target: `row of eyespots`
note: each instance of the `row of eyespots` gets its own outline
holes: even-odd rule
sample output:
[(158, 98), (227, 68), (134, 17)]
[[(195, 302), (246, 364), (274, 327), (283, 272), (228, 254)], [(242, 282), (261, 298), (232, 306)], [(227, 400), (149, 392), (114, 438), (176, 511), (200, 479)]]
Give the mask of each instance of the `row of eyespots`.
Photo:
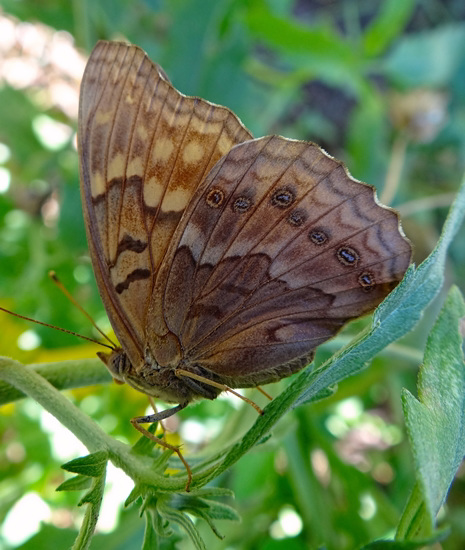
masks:
[[(295, 192), (288, 186), (275, 190), (271, 197), (270, 201), (272, 205), (283, 210), (289, 208), (295, 201)], [(336, 252), (336, 257), (343, 266), (351, 267), (355, 267), (359, 264), (360, 257), (359, 253), (352, 247), (345, 245), (338, 248)], [(221, 189), (213, 188), (207, 193), (206, 200), (207, 205), (213, 208), (218, 208), (224, 203), (225, 195)], [(250, 197), (240, 196), (233, 201), (232, 206), (233, 211), (240, 214), (247, 212), (254, 205)], [(326, 231), (319, 228), (310, 230), (308, 236), (310, 241), (317, 246), (321, 246), (328, 242), (330, 237)], [(287, 222), (291, 225), (297, 227), (302, 226), (307, 219), (307, 213), (302, 209), (296, 209), (291, 212), (287, 218)], [(374, 275), (370, 272), (363, 272), (358, 279), (360, 285), (366, 290), (372, 290), (375, 285), (375, 280)]]
[[(282, 209), (285, 209), (292, 205), (295, 200), (295, 193), (288, 187), (278, 189), (274, 192), (270, 200), (272, 205)], [(219, 208), (224, 203), (225, 195), (221, 189), (217, 188), (213, 188), (206, 194), (206, 204), (212, 208)], [(232, 206), (233, 211), (240, 213), (246, 213), (253, 205), (251, 198), (244, 196), (239, 196), (233, 201)], [(301, 220), (294, 217), (294, 221), (290, 223), (301, 225), (305, 219)]]
[[(272, 205), (281, 209), (287, 209), (295, 200), (295, 193), (288, 187), (277, 189), (273, 194), (270, 201)], [(225, 199), (224, 193), (221, 189), (213, 188), (207, 193), (206, 200), (207, 205), (215, 209), (220, 207), (223, 203)], [(245, 213), (250, 210), (253, 205), (252, 199), (246, 196), (239, 196), (233, 201), (232, 206), (233, 211), (240, 214)], [(288, 223), (293, 226), (298, 227), (303, 225), (307, 219), (307, 213), (302, 209), (296, 209), (291, 212), (287, 218)], [(316, 236), (316, 240), (315, 244), (323, 244), (328, 238), (320, 231), (320, 237)]]

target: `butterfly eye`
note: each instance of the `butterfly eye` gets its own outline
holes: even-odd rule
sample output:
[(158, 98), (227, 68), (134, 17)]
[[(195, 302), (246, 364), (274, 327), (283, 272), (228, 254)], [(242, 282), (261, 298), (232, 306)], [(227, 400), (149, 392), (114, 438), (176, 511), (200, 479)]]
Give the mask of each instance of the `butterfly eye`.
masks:
[(358, 279), (359, 283), (363, 288), (364, 290), (369, 291), (373, 290), (375, 286), (375, 280), (374, 275), (370, 272), (363, 272), (359, 277)]
[(221, 190), (216, 188), (212, 188), (207, 195), (206, 200), (207, 205), (213, 208), (217, 208), (221, 206), (223, 204), (224, 200), (224, 192)]
[(312, 230), (309, 234), (309, 238), (315, 245), (320, 246), (324, 244), (328, 241), (328, 234), (321, 230)]
[(119, 348), (117, 348), (110, 353), (98, 352), (97, 355), (105, 364), (115, 380), (122, 382), (124, 381), (124, 373), (130, 370), (131, 366), (130, 362), (125, 352)]
[(343, 265), (348, 266), (356, 266), (359, 260), (359, 255), (355, 249), (351, 247), (346, 246), (338, 249), (337, 254), (338, 259)]
[(294, 191), (289, 188), (285, 187), (286, 188), (281, 188), (275, 191), (272, 196), (271, 201), (272, 205), (283, 209), (287, 208), (292, 205), (295, 200), (295, 195)]

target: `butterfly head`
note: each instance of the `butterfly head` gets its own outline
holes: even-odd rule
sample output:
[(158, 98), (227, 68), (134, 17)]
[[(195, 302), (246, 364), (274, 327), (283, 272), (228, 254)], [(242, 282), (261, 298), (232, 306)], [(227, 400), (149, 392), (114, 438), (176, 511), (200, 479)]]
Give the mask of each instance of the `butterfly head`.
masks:
[(122, 349), (117, 347), (113, 349), (110, 353), (104, 352), (97, 352), (97, 355), (102, 362), (106, 365), (112, 376), (115, 381), (116, 382), (121, 384), (125, 382), (124, 372), (130, 367), (130, 363), (128, 358), (126, 354)]

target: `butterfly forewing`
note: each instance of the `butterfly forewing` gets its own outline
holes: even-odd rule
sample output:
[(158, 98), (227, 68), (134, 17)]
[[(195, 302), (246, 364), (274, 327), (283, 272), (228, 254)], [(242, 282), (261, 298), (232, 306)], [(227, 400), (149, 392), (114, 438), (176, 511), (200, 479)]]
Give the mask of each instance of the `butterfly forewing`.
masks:
[(215, 168), (193, 198), (176, 233), (166, 274), (158, 284), (164, 292), (163, 306), (168, 327), (179, 336), (187, 360), (211, 369), (239, 387), (273, 381), (302, 366), (301, 358), (310, 357), (315, 347), (338, 331), (346, 321), (374, 309), (402, 277), (410, 261), (410, 246), (399, 230), (398, 217), (394, 212), (376, 203), (373, 188), (352, 179), (342, 164), (330, 157), (316, 145), (273, 136), (237, 145)]
[[(161, 68), (149, 60), (140, 48), (119, 43), (99, 42), (91, 55), (82, 81), (80, 102), (79, 135), (83, 205), (90, 250), (98, 285), (108, 314), (118, 338), (133, 364), (138, 365), (142, 360), (147, 339), (147, 317), (156, 275), (164, 260), (175, 229), (194, 192), (216, 162), (235, 145), (251, 138), (250, 134), (231, 111), (197, 98), (186, 97), (172, 87)], [(157, 326), (163, 326), (163, 312), (154, 306), (149, 313)]]

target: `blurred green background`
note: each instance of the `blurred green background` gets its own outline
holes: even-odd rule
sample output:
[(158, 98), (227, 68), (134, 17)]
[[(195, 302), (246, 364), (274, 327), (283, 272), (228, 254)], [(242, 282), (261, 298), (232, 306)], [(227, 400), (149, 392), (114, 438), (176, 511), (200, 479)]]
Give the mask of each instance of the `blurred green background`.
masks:
[[(414, 244), (414, 260), (418, 263), (433, 249), (465, 165), (465, 3), (461, 0), (299, 0), (135, 0), (40, 0), (2, 0), (0, 7), (0, 306), (92, 337), (92, 326), (51, 283), (47, 274), (53, 268), (74, 296), (105, 330), (110, 330), (94, 281), (86, 244), (79, 193), (78, 160), (75, 146), (78, 88), (86, 57), (98, 39), (124, 39), (140, 46), (163, 67), (179, 91), (231, 107), (256, 137), (272, 133), (316, 142), (347, 164), (353, 176), (376, 186), (382, 201), (400, 210), (405, 232)], [(209, 549), (297, 550), (320, 547), (351, 549), (380, 536), (391, 536), (413, 484), (412, 463), (403, 424), (399, 389), (406, 387), (415, 393), (416, 374), (427, 334), (442, 301), (438, 299), (418, 326), (396, 349), (379, 357), (367, 371), (341, 385), (333, 398), (297, 410), (285, 418), (266, 445), (244, 457), (219, 483), (235, 491), (235, 506), (244, 519), (240, 524), (219, 523), (225, 541), (217, 540), (205, 525), (202, 529)], [(58, 465), (83, 453), (33, 402), (25, 402), (0, 408), (0, 546), (7, 548), (65, 548), (71, 545), (82, 514), (76, 507), (80, 495), (54, 492), (65, 475)], [(98, 348), (72, 337), (1, 314), (0, 353), (27, 363), (93, 356)], [(111, 385), (76, 390), (68, 394), (108, 432), (133, 443), (137, 437), (128, 419), (145, 412), (146, 398), (129, 389)], [(132, 487), (115, 472), (110, 478), (108, 503), (92, 548), (132, 549), (140, 547), (144, 529), (135, 507), (123, 512), (121, 502)], [(253, 411), (236, 410), (237, 404), (224, 400), (193, 405), (179, 415), (185, 438), (209, 439), (226, 429), (231, 438), (241, 435)], [(452, 488), (444, 514), (453, 530), (442, 548), (465, 548), (465, 477), (461, 470)], [(450, 248), (446, 287), (455, 282), (465, 291), (465, 228)], [(317, 353), (320, 362), (367, 323), (361, 319)], [(161, 548), (191, 548), (181, 534), (163, 542)], [(41, 527), (23, 514), (28, 506), (46, 525)], [(286, 381), (268, 389), (275, 396)]]

